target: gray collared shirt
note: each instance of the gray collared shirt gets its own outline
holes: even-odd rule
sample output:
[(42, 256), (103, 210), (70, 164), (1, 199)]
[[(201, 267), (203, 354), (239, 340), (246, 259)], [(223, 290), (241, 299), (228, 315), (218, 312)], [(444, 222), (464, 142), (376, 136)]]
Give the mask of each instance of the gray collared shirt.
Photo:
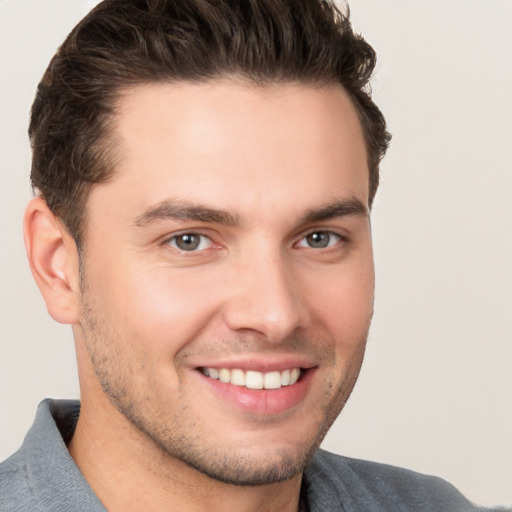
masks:
[[(12, 456), (0, 465), (0, 512), (102, 512), (106, 510), (84, 478), (68, 452), (66, 445), (72, 437), (80, 411), (79, 401), (57, 400), (46, 399), (39, 406), (34, 423), (29, 431), (21, 448)], [(303, 494), (310, 512), (475, 512), (484, 510), (473, 505), (453, 487), (441, 479), (390, 466), (347, 458), (319, 450), (304, 472)], [(512, 508), (506, 508), (501, 511), (512, 511)]]

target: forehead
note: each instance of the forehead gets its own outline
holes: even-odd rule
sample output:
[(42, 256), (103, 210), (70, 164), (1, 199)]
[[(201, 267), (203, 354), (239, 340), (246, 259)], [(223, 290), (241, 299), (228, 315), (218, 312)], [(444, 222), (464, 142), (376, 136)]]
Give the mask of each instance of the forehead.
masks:
[(141, 85), (124, 90), (119, 99), (113, 128), (115, 141), (121, 149), (121, 158), (112, 181), (97, 186), (92, 195), (122, 207), (128, 203), (134, 209), (141, 209), (170, 197), (194, 201), (218, 208), (226, 208), (230, 204), (240, 210), (258, 207), (261, 212), (267, 204), (270, 209), (295, 197), (299, 203), (309, 196), (316, 203), (329, 199), (326, 195), (356, 197), (365, 205), (368, 200), (368, 171), (365, 145), (357, 113), (347, 93), (338, 85), (316, 87), (308, 85), (284, 84), (261, 87), (221, 80), (208, 83), (191, 83), (185, 82)]

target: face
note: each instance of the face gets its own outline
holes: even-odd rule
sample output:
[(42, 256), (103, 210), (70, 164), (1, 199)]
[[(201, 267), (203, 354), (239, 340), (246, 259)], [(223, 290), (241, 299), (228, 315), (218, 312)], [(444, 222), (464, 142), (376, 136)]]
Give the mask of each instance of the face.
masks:
[(348, 398), (360, 369), (372, 311), (374, 279), (368, 205), (368, 170), (363, 137), (355, 109), (340, 86), (281, 85), (262, 88), (222, 80), (206, 84), (155, 84), (129, 89), (120, 99), (114, 134), (123, 156), (113, 179), (92, 189), (89, 199), (82, 271), (81, 322), (75, 329), (76, 342), (86, 356), (79, 360), (80, 373), (95, 375), (96, 383), (82, 385), (83, 404), (92, 407), (107, 396), (109, 406), (121, 411), (124, 422), (160, 453), (183, 462), (220, 481), (247, 485), (277, 482), (299, 474)]

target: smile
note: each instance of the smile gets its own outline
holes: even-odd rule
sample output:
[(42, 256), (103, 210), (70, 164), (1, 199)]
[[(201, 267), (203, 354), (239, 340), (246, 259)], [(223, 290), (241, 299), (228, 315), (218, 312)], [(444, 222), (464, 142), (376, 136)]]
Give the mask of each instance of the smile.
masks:
[(301, 370), (298, 368), (287, 369), (282, 371), (273, 371), (265, 373), (257, 371), (237, 369), (215, 368), (206, 367), (199, 370), (204, 374), (212, 379), (231, 384), (235, 386), (244, 387), (248, 389), (259, 390), (264, 389), (268, 390), (279, 389), (285, 386), (290, 386), (296, 383), (301, 375)]

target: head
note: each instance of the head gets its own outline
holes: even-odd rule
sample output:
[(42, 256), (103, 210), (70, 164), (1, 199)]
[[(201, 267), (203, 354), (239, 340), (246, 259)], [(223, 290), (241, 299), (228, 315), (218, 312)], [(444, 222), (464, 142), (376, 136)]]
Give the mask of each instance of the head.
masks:
[(115, 173), (118, 154), (110, 127), (121, 91), (136, 84), (188, 81), (203, 82), (225, 77), (235, 77), (257, 85), (300, 83), (313, 85), (338, 84), (348, 93), (360, 119), (366, 144), (369, 173), (369, 199), (371, 207), (379, 182), (379, 164), (390, 141), (383, 116), (371, 98), (369, 84), (376, 60), (375, 52), (363, 39), (352, 31), (348, 16), (341, 13), (330, 1), (310, 0), (298, 2), (291, 0), (242, 1), (166, 0), (110, 0), (101, 3), (75, 27), (52, 60), (40, 84), (33, 107), (29, 132), (33, 150), (32, 183), (54, 213), (62, 220), (80, 249), (84, 233), (88, 194), (94, 184), (106, 181)]
[(115, 0), (103, 2), (75, 28), (51, 63), (37, 94), (30, 131), (34, 150), (33, 182), (48, 208), (32, 207), (26, 217), (26, 233), (33, 270), (53, 318), (72, 324), (77, 347), (83, 409), (109, 419), (103, 431), (129, 430), (132, 444), (154, 448), (166, 458), (226, 483), (253, 485), (283, 481), (299, 474), (347, 400), (360, 370), (373, 307), (373, 267), (369, 213), (378, 182), (378, 166), (388, 141), (384, 120), (368, 95), (368, 81), (376, 59), (372, 49), (351, 31), (349, 21), (328, 2), (313, 0), (207, 1)]

